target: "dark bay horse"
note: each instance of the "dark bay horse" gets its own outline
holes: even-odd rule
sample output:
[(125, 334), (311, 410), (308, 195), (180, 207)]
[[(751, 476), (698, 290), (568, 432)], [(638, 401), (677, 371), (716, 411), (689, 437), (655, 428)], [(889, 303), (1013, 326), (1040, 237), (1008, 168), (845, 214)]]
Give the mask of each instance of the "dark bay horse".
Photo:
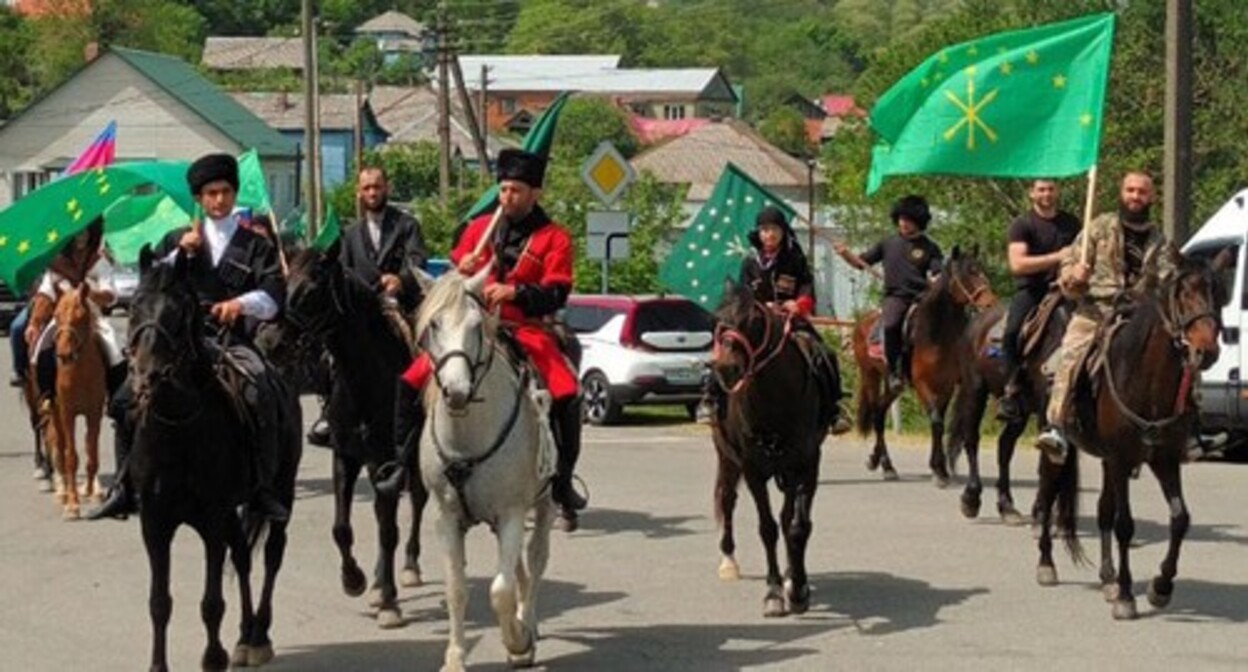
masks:
[[(206, 550), (205, 587), (199, 610), (209, 639), (200, 664), (205, 670), (223, 670), (230, 666), (256, 666), (268, 662), (274, 654), (270, 637), (273, 591), (286, 546), (286, 522), (265, 523), (252, 514), (240, 515), (238, 508), (250, 499), (251, 443), (257, 439), (216, 372), (217, 358), (205, 336), (205, 314), (188, 279), (187, 263), (180, 253), (174, 263), (155, 263), (151, 251), (145, 247), (140, 258), (141, 280), (130, 310), (131, 388), (134, 395), (135, 442), (130, 457), (130, 474), (141, 501), (141, 528), (151, 572), (149, 608), (153, 632), (150, 670), (167, 671), (166, 649), (167, 627), (173, 609), (170, 588), (171, 545), (177, 528), (187, 524), (199, 533)], [(296, 474), (301, 454), (300, 413), (297, 401), (274, 375), (265, 378), (273, 394), (251, 410), (258, 418), (255, 424), (277, 428), (279, 452), (274, 492), (287, 509), (293, 505)], [(220, 642), (220, 625), (224, 614), (223, 573), (227, 549), (238, 576), (241, 614), (240, 637), (231, 657)], [(252, 547), (264, 540), (264, 576), (259, 604), (253, 604), (250, 576)]]
[[(758, 510), (760, 534), (767, 557), (767, 588), (763, 615), (773, 617), (806, 612), (810, 595), (805, 560), (806, 545), (812, 530), (811, 512), (818, 482), (822, 441), (828, 432), (828, 420), (821, 417), (820, 384), (793, 337), (791, 322), (754, 299), (747, 287), (729, 282), (717, 318), (716, 353), (711, 367), (714, 380), (724, 394), (712, 430), (718, 461), (714, 508), (722, 528), (720, 578), (736, 581), (741, 576), (734, 554), (733, 516), (739, 484), (743, 477)], [(774, 478), (783, 495), (779, 529), (772, 512), (767, 483)], [(782, 581), (775, 547), (782, 531), (789, 564)]]
[[(1148, 583), (1148, 600), (1156, 609), (1166, 607), (1172, 598), (1181, 544), (1191, 522), (1183, 493), (1180, 468), (1198, 413), (1190, 393), (1200, 372), (1216, 362), (1221, 328), (1220, 309), (1227, 301), (1225, 285), (1218, 273), (1229, 258), (1221, 255), (1214, 263), (1168, 251), (1176, 256), (1176, 272), (1157, 286), (1153, 273), (1145, 272), (1143, 286), (1128, 294), (1106, 322), (1096, 340), (1104, 351), (1104, 361), (1091, 376), (1081, 375), (1073, 390), (1075, 417), (1067, 425), (1067, 434), (1079, 449), (1102, 460), (1102, 486), (1097, 516), (1101, 545), (1100, 577), (1105, 599), (1113, 604), (1114, 619), (1133, 619), (1137, 617), (1129, 558), (1134, 526), (1128, 493), (1132, 472), (1146, 463), (1157, 479), (1170, 510), (1169, 544), (1158, 575)], [(1043, 459), (1037, 505), (1041, 516), (1040, 559), (1036, 578), (1041, 585), (1056, 585), (1058, 576), (1052, 562), (1049, 509), (1055, 499), (1067, 498), (1077, 504), (1078, 451), (1072, 450), (1061, 467)], [(1083, 558), (1074, 530), (1078, 506), (1059, 508), (1059, 521), (1068, 549), (1076, 560)], [(1117, 540), (1118, 562), (1115, 570), (1111, 534)]]
[[(970, 346), (966, 337), (971, 307), (986, 308), (996, 304), (997, 299), (974, 251), (966, 255), (955, 245), (940, 275), (918, 300), (907, 319), (908, 351), (904, 371), (931, 423), (931, 445), (929, 464), (938, 487), (947, 487), (950, 475), (943, 445), (946, 412), (961, 376), (961, 363), (970, 358)], [(861, 317), (853, 331), (853, 353), (859, 369), (857, 397), (857, 430), (863, 435), (874, 431), (875, 444), (867, 463), (869, 469), (882, 468), (886, 480), (896, 480), (898, 476), (889, 456), (884, 436), (887, 410), (901, 393), (890, 391), (886, 385), (887, 372), (885, 360), (870, 353), (870, 337), (880, 317), (878, 310)]]
[[(954, 419), (951, 425), (949, 439), (951, 455), (964, 450), (968, 461), (968, 480), (961, 496), (961, 512), (968, 518), (976, 518), (981, 508), (983, 485), (980, 473), (979, 454), (980, 428), (990, 395), (1000, 399), (1006, 387), (1008, 374), (1004, 359), (995, 352), (994, 333), (1005, 317), (1007, 307), (999, 305), (976, 314), (971, 323), (968, 337), (972, 347), (972, 356), (966, 361), (954, 406)], [(1036, 345), (1023, 356), (1024, 381), (1019, 397), (1024, 412), (1018, 420), (1006, 423), (998, 437), (997, 448), (998, 477), (996, 481), (998, 514), (1007, 525), (1020, 525), (1028, 521), (1016, 508), (1012, 493), (1010, 468), (1018, 439), (1024, 433), (1029, 418), (1034, 414), (1040, 427), (1044, 425), (1048, 394), (1048, 380), (1041, 367), (1060, 346), (1066, 323), (1066, 308), (1060, 306), (1055, 308)]]
[[(314, 249), (302, 250), (292, 262), (285, 315), (274, 337), (279, 347), (303, 351), (290, 354), (295, 360), (319, 356), (320, 349), (298, 345), (321, 345), (332, 355), (333, 389), (325, 410), (334, 448), (333, 481), (335, 500), (334, 540), (341, 555), (340, 579), (345, 594), (356, 597), (366, 592), (366, 578), (352, 553), (354, 535), (350, 520), (355, 484), (364, 467), (372, 477), (382, 465), (395, 459), (394, 415), (396, 382), (412, 358), (411, 347), (385, 314), (379, 294), (341, 266), (337, 242), (323, 253)], [(376, 492), (373, 507), (379, 530), (379, 552), (373, 575), (371, 604), (378, 609), (377, 621), (382, 628), (399, 627), (403, 622), (397, 598), (394, 557), (399, 541), (398, 518), (398, 496)], [(414, 464), (407, 477), (413, 514), (401, 580), (404, 586), (421, 586), (419, 526), (428, 496)]]

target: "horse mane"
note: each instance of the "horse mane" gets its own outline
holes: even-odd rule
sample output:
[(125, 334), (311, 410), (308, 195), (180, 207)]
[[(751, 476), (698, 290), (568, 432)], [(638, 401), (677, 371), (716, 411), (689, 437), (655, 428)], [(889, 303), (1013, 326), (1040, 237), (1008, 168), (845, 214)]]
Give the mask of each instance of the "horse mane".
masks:
[(427, 292), (421, 304), (416, 321), (416, 334), (424, 334), (434, 317), (445, 315), (452, 322), (458, 322), (464, 318), (466, 305), (470, 295), (467, 285), (467, 278), (457, 272), (448, 272), (440, 277)]

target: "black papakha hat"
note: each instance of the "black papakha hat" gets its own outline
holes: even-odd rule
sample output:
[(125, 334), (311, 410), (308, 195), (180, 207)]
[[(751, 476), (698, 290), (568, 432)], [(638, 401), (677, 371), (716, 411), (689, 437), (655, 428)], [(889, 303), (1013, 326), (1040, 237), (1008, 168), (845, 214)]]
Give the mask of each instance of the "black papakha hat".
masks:
[(893, 206), (890, 216), (895, 225), (903, 217), (912, 221), (922, 230), (926, 230), (931, 218), (928, 202), (920, 195), (907, 195), (898, 200)]
[(233, 156), (226, 154), (210, 154), (201, 157), (191, 164), (187, 173), (187, 181), (193, 195), (199, 196), (203, 188), (209, 183), (220, 180), (227, 181), (237, 192), (240, 185), (238, 163)]
[(516, 149), (505, 149), (499, 152), (497, 159), (497, 178), (499, 182), (506, 180), (515, 180), (525, 183), (534, 188), (542, 188), (547, 161), (544, 157), (534, 153)]

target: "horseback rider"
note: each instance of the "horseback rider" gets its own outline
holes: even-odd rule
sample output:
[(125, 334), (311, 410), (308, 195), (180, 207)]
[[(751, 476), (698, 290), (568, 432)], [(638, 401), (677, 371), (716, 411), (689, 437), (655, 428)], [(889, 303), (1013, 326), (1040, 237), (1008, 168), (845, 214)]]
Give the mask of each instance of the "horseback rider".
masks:
[(1016, 291), (1009, 306), (1002, 341), (1002, 352), (1007, 374), (1005, 390), (999, 404), (998, 418), (1005, 422), (1017, 421), (1022, 415), (1018, 396), (1022, 388), (1021, 373), (1021, 345), (1019, 338), (1025, 319), (1043, 300), (1056, 278), (1061, 260), (1082, 225), (1074, 215), (1058, 208), (1059, 192), (1057, 182), (1051, 179), (1035, 179), (1027, 192), (1032, 204), (1031, 210), (1015, 219), (1009, 227), (1007, 252), (1009, 269), (1015, 280)]
[(897, 228), (897, 235), (884, 239), (860, 255), (853, 254), (843, 242), (836, 243), (835, 250), (850, 265), (861, 270), (882, 261), (884, 272), (884, 295), (881, 317), (889, 390), (894, 393), (904, 389), (906, 377), (902, 369), (902, 359), (904, 339), (903, 329), (907, 313), (912, 305), (929, 286), (930, 277), (940, 272), (943, 255), (938, 245), (925, 234), (931, 215), (927, 201), (920, 195), (908, 195), (898, 200), (892, 207), (890, 216)]
[[(62, 294), (85, 282), (90, 290), (90, 304), (94, 317), (94, 330), (105, 358), (107, 395), (111, 399), (127, 375), (127, 362), (117, 342), (116, 333), (103, 311), (115, 302), (117, 293), (112, 278), (112, 271), (103, 246), (103, 216), (97, 217), (65, 246), (53, 260), (38, 282), (34, 295), (46, 297), (54, 307)], [(22, 334), (24, 348), (21, 354), (23, 361), (34, 361), (38, 387), (42, 399), (48, 399), (55, 388), (56, 364), (52, 352), (56, 330), (55, 318), (43, 321), (38, 317), (31, 317)], [(24, 359), (33, 352), (30, 360)]]
[[(344, 268), (381, 294), (385, 303), (398, 309), (397, 319), (405, 319), (416, 311), (422, 298), (421, 291), (414, 269), (426, 269), (428, 256), (420, 224), (417, 219), (389, 204), (389, 186), (387, 174), (382, 166), (363, 166), (358, 173), (357, 196), (364, 215), (360, 221), (345, 228), (342, 234), (340, 260)], [(331, 443), (322, 405), (321, 415), (307, 435), (310, 444), (326, 447)]]
[[(470, 276), (488, 265), (494, 264), (483, 295), (487, 304), (501, 307), (501, 320), (514, 326), (511, 336), (547, 385), (553, 401), (549, 416), (559, 455), (551, 489), (563, 530), (576, 530), (579, 512), (588, 503), (573, 488), (573, 473), (581, 448), (581, 398), (578, 376), (546, 321), (564, 307), (573, 284), (573, 241), (565, 229), (553, 221), (539, 205), (547, 162), (543, 156), (520, 150), (508, 149), (500, 152), (497, 161), (500, 217), (496, 229), (490, 232), (491, 214), (482, 215), (470, 223), (450, 256), (460, 273)], [(402, 465), (410, 460), (418, 442), (408, 438), (423, 419), (418, 395), (434, 371), (427, 354), (420, 355), (403, 375), (396, 403), (395, 435), (398, 445), (398, 460)], [(489, 235), (488, 242), (477, 253), (478, 242)]]
[(826, 395), (824, 418), (830, 422), (835, 421), (834, 433), (843, 433), (849, 429), (847, 416), (838, 408), (842, 392), (839, 388), (840, 379), (836, 356), (827, 349), (809, 317), (815, 307), (814, 278), (803, 250), (783, 212), (774, 206), (766, 206), (756, 217), (755, 230), (748, 235), (754, 252), (743, 259), (739, 282), (749, 288), (754, 298), (775, 310), (793, 316), (794, 334), (806, 341), (811, 356), (817, 364), (817, 372)]
[[(203, 221), (169, 233), (155, 250), (160, 263), (170, 263), (181, 253), (189, 263), (188, 279), (202, 305), (210, 305), (209, 314), (228, 339), (228, 344), (209, 344), (244, 380), (242, 393), (248, 404), (259, 409), (277, 402), (265, 397), (271, 370), (251, 341), (258, 322), (275, 320), (284, 302), (285, 289), (276, 248), (262, 236), (240, 224), (240, 215), (235, 209), (239, 183), (238, 161), (226, 154), (210, 154), (197, 159), (187, 170), (189, 188), (204, 211)], [(136, 509), (132, 485), (128, 481), (128, 457), (134, 433), (132, 388), (127, 384), (120, 389), (108, 411), (116, 423), (116, 445), (119, 467), (114, 486), (105, 502), (87, 517), (93, 520), (105, 517), (123, 518)], [(287, 520), (290, 514), (274, 493), (273, 482), (277, 466), (277, 428), (268, 422), (257, 422), (250, 448), (252, 465), (252, 510), (273, 521)]]
[[(1102, 319), (1111, 313), (1115, 296), (1135, 284), (1143, 273), (1146, 258), (1156, 259), (1158, 276), (1165, 278), (1175, 270), (1169, 254), (1160, 253), (1167, 240), (1159, 227), (1150, 221), (1150, 207), (1154, 198), (1154, 186), (1150, 175), (1132, 170), (1122, 179), (1118, 212), (1100, 214), (1081, 231), (1063, 255), (1060, 268), (1059, 285), (1066, 296), (1077, 303), (1062, 340), (1060, 364), (1055, 376), (1047, 411), (1048, 428), (1037, 438), (1037, 447), (1054, 463), (1063, 464), (1069, 450), (1064, 431), (1073, 388), (1078, 374), (1078, 366), (1093, 343)], [(1085, 235), (1089, 239), (1085, 257), (1082, 250)]]

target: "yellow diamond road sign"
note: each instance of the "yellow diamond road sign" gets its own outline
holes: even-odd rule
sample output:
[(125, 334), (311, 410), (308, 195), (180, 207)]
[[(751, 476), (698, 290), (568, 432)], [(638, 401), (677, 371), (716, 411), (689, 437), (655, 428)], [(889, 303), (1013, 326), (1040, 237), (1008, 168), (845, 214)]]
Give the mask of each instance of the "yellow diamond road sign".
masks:
[(608, 207), (615, 202), (635, 179), (635, 173), (631, 166), (610, 141), (603, 141), (581, 168), (581, 177), (591, 190)]

